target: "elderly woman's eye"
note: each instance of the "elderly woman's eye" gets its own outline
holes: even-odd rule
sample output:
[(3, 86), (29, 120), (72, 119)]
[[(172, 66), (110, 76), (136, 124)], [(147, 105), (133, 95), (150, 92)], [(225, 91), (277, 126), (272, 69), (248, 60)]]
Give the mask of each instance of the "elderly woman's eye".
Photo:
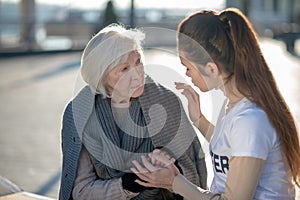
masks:
[(139, 59), (136, 61), (136, 65), (142, 64), (141, 63), (141, 59)]
[(123, 72), (128, 70), (128, 69), (127, 65), (125, 68), (124, 66), (121, 70), (122, 72), (123, 70)]

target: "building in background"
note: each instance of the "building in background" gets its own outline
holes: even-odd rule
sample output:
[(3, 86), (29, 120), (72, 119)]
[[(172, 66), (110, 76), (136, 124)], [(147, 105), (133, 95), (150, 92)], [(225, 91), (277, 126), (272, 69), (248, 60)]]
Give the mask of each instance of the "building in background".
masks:
[[(138, 8), (134, 6), (134, 0), (125, 8), (113, 7), (114, 12), (112, 17), (110, 12), (109, 14), (113, 20), (107, 20), (106, 11), (112, 1), (109, 0), (101, 6), (90, 9), (82, 9), (77, 7), (49, 4), (42, 4), (37, 0), (27, 0), (5, 1), (0, 1), (0, 53), (24, 51), (30, 52), (35, 51), (79, 50), (83, 49), (86, 44), (94, 34), (106, 24), (110, 22), (118, 22), (128, 27), (132, 26), (137, 27), (159, 27), (167, 29), (176, 30), (179, 22), (189, 13), (194, 10), (187, 8), (174, 9), (162, 7), (163, 8)], [(163, 37), (158, 37), (153, 45), (167, 43), (166, 46), (172, 43)], [(176, 45), (174, 40), (171, 45)], [(134, 16), (134, 23), (132, 18)]]
[(234, 7), (238, 8), (244, 12), (250, 19), (259, 35), (262, 36), (270, 37), (284, 41), (286, 45), (287, 49), (290, 53), (294, 54), (295, 51), (294, 46), (297, 39), (300, 39), (300, 0), (236, 0), (226, 0), (226, 7)]

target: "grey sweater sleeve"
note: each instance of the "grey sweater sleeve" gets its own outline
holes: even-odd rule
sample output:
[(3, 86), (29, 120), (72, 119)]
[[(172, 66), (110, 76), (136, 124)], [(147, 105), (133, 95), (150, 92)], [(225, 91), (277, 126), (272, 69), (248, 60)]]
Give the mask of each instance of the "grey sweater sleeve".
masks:
[(91, 160), (85, 147), (83, 145), (80, 155), (78, 166), (77, 174), (72, 192), (72, 196), (74, 200), (79, 199), (89, 200), (94, 199), (92, 200), (101, 199), (118, 199), (123, 200), (130, 199), (139, 193), (133, 193), (123, 189), (122, 187), (121, 178), (117, 178), (105, 180), (98, 179)]

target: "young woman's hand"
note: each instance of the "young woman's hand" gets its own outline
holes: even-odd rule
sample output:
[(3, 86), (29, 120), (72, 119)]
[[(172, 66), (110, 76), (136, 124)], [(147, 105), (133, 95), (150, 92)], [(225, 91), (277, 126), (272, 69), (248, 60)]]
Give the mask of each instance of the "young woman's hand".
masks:
[(167, 189), (172, 190), (172, 187), (174, 179), (180, 172), (174, 163), (175, 159), (171, 158), (165, 153), (161, 151), (156, 149), (150, 155), (148, 159), (144, 156), (142, 156), (143, 167), (140, 163), (136, 162), (138, 161), (133, 161), (135, 168), (131, 168), (132, 172), (133, 172), (143, 181), (137, 180), (136, 181), (136, 182), (143, 186), (148, 187), (164, 188)]
[(200, 107), (200, 101), (199, 94), (189, 85), (179, 82), (175, 82), (176, 89), (181, 90), (181, 89), (183, 90), (182, 93), (187, 98), (188, 102), (189, 117), (193, 123), (196, 123), (202, 115)]

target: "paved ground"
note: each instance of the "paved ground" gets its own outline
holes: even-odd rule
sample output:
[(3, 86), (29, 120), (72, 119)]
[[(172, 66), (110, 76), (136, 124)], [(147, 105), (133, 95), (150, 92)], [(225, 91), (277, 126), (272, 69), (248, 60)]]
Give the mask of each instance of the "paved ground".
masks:
[(77, 72), (77, 68), (80, 57), (80, 53), (70, 53), (72, 54), (44, 55), (30, 56), (6, 59), (0, 60), (0, 97), (1, 101), (0, 108), (1, 116), (0, 114), (1, 123), (0, 130), (1, 138), (0, 143), (1, 153), (0, 174), (6, 177), (27, 191), (56, 197), (57, 193), (60, 174), (61, 157), (60, 150), (60, 136), (61, 114), (66, 104), (73, 94), (73, 88), (74, 78)]
[[(60, 141), (61, 116), (65, 105), (73, 95), (79, 67), (80, 53), (62, 53), (60, 54), (37, 55), (31, 56), (0, 59), (0, 161), (0, 175), (8, 178), (26, 191), (57, 198), (59, 184), (61, 164)], [(282, 43), (271, 40), (262, 40), (262, 48), (278, 82), (279, 86), (287, 100), (299, 124), (300, 120), (300, 106), (299, 108), (300, 97), (299, 88), (300, 84), (300, 60), (291, 56), (285, 52)], [(158, 50), (146, 51), (146, 56), (153, 62), (170, 66), (172, 62), (177, 62), (176, 56), (169, 54), (165, 54)]]

